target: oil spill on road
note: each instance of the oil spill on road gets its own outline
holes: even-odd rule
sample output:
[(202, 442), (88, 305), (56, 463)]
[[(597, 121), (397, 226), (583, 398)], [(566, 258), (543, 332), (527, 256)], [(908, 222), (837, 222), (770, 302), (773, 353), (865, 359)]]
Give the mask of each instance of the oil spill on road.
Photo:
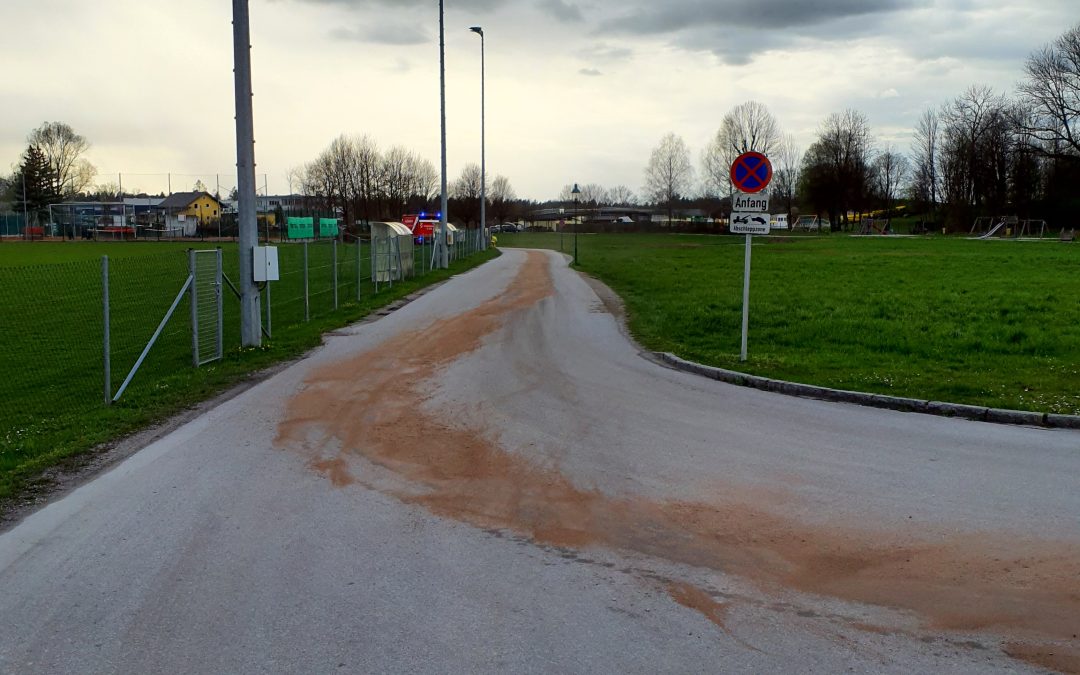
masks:
[[(424, 409), (439, 371), (475, 349), (516, 315), (553, 294), (548, 256), (531, 251), (507, 291), (470, 311), (440, 320), (353, 357), (315, 370), (287, 407), (288, 417), (279, 424), (276, 444), (306, 454), (313, 469), (325, 473), (336, 487), (355, 480), (349, 470), (349, 457), (361, 457), (399, 475), (416, 489), (381, 488), (405, 502), (419, 504), (434, 513), (485, 528), (513, 530), (541, 544), (574, 548), (597, 546), (636, 552), (665, 560), (738, 574), (764, 585), (779, 584), (802, 591), (919, 612), (931, 626), (955, 631), (987, 631), (1007, 637), (1019, 659), (1024, 646), (1075, 641), (1080, 625), (1080, 547), (1074, 544), (1018, 540), (988, 535), (929, 535), (926, 543), (897, 544), (888, 532), (812, 526), (769, 513), (768, 504), (660, 502), (634, 496), (618, 497), (580, 487), (555, 467), (543, 466), (499, 446), (487, 429), (462, 429), (448, 422), (451, 413)], [(699, 597), (677, 588), (677, 602)], [(1080, 670), (1080, 660), (1064, 664)]]

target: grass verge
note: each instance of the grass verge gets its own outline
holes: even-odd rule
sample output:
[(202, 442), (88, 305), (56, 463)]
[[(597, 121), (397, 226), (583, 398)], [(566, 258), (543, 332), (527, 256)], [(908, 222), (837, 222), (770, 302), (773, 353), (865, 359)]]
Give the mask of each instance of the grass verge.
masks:
[[(603, 280), (625, 300), (630, 331), (643, 346), (703, 363), (769, 377), (843, 389), (985, 406), (1064, 414), (1080, 414), (1080, 247), (1056, 242), (978, 241), (950, 238), (767, 237), (754, 239), (748, 362), (739, 362), (744, 238), (703, 235), (581, 235), (578, 242), (581, 270)], [(499, 234), (499, 245), (560, 249), (560, 236), (554, 233)], [(562, 250), (573, 253), (573, 235), (562, 235)]]
[[(16, 396), (7, 396), (0, 415), (5, 422), (0, 439), (0, 501), (12, 499), (35, 484), (46, 470), (149, 425), (160, 422), (245, 380), (262, 369), (296, 358), (320, 344), (322, 333), (347, 325), (422, 288), (449, 278), (498, 256), (494, 249), (453, 262), (448, 270), (431, 271), (422, 276), (382, 287), (377, 294), (365, 288), (359, 302), (355, 300), (355, 283), (342, 297), (338, 311), (331, 311), (325, 290), (314, 296), (320, 303), (309, 322), (285, 320), (290, 312), (275, 313), (273, 335), (261, 348), (239, 348), (233, 334), (237, 327), (227, 328), (225, 358), (198, 369), (190, 368), (190, 337), (185, 337), (186, 323), (171, 331), (151, 352), (152, 356), (130, 390), (116, 403), (107, 407), (100, 403), (102, 393), (87, 397), (83, 384), (100, 393), (100, 343), (70, 345), (50, 357), (56, 368), (44, 379), (39, 371), (11, 374), (11, 380), (23, 376)], [(99, 292), (88, 302), (73, 303), (66, 313), (57, 308), (59, 302), (40, 302), (23, 292), (9, 290), (3, 301), (11, 311), (18, 297), (31, 298), (17, 303), (28, 312), (36, 312), (37, 320), (15, 331), (9, 321), (4, 337), (8, 354), (24, 354), (11, 363), (25, 362), (30, 352), (40, 352), (42, 341), (55, 338), (65, 325), (90, 321), (87, 314), (100, 310)], [(124, 316), (141, 322), (138, 335), (144, 340), (163, 313), (157, 311), (129, 312)], [(166, 306), (178, 289), (172, 274), (168, 285), (154, 291), (154, 297)], [(61, 266), (79, 264), (79, 256), (96, 258), (100, 252), (70, 248)], [(151, 285), (155, 280), (150, 270), (133, 270), (128, 286)], [(109, 258), (125, 258), (131, 249), (106, 244)], [(131, 362), (125, 362), (113, 369), (121, 378)], [(286, 309), (296, 304), (294, 298), (280, 298)], [(136, 349), (126, 355), (137, 354), (142, 342), (132, 342)], [(114, 375), (113, 390), (121, 381)], [(324, 277), (328, 266), (319, 265)], [(131, 256), (133, 262), (147, 259)], [(227, 313), (226, 326), (232, 326)], [(30, 255), (41, 255), (38, 248)]]

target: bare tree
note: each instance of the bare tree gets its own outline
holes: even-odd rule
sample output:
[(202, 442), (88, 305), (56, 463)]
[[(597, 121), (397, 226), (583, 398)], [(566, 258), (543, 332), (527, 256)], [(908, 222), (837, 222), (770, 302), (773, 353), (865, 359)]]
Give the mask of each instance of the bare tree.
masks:
[[(355, 155), (350, 166), (352, 172), (349, 184), (352, 204), (352, 212), (368, 222), (377, 218), (390, 217), (385, 208), (385, 189), (380, 172), (382, 164), (382, 157), (376, 142), (368, 136), (364, 135), (353, 139), (353, 151)], [(398, 213), (391, 216), (396, 218)]]
[(737, 106), (726, 114), (716, 135), (702, 155), (705, 189), (707, 194), (718, 195), (731, 193), (730, 168), (737, 155), (754, 150), (768, 156), (781, 141), (780, 127), (765, 105), (755, 101), (748, 101)]
[(411, 171), (414, 181), (413, 196), (426, 202), (436, 195), (440, 187), (440, 176), (433, 163), (418, 154), (413, 154)]
[(928, 108), (919, 119), (916, 126), (912, 143), (913, 160), (911, 190), (913, 199), (922, 204), (932, 221), (938, 203), (939, 181), (938, 169), (940, 136), (938, 112)]
[(782, 203), (790, 219), (800, 179), (802, 164), (802, 152), (798, 147), (793, 137), (788, 135), (783, 137), (782, 141), (778, 143), (772, 157), (774, 172), (771, 191)]
[(866, 116), (860, 112), (850, 109), (842, 113), (834, 113), (824, 121), (817, 140), (805, 154), (801, 182), (802, 190), (815, 207), (828, 212), (833, 230), (839, 230), (842, 222), (846, 222), (848, 209), (862, 205), (867, 193), (869, 170), (869, 156), (872, 144), (872, 138)]
[(113, 201), (121, 198), (120, 189), (116, 181), (109, 181), (97, 185), (92, 188), (92, 195), (96, 200), (103, 201)]
[(637, 204), (637, 197), (631, 189), (624, 185), (619, 185), (609, 190), (606, 197), (606, 202), (611, 205), (616, 206), (632, 206)]
[(368, 137), (351, 137), (343, 134), (334, 139), (328, 147), (312, 162), (305, 167), (300, 188), (302, 193), (315, 198), (315, 203), (341, 214), (346, 223), (353, 224), (359, 215), (368, 220), (378, 214), (383, 197), (380, 173), (382, 159), (374, 142)]
[(988, 87), (972, 86), (958, 97), (946, 104), (941, 113), (941, 141), (939, 167), (943, 197), (949, 208), (950, 219), (954, 226), (964, 227), (976, 214), (985, 211), (990, 215), (1004, 207), (1007, 200), (1008, 165), (1014, 139), (1011, 120), (1015, 114), (1008, 108), (1004, 96), (996, 94)]
[(875, 158), (872, 167), (873, 185), (878, 196), (882, 201), (886, 218), (888, 217), (895, 199), (900, 193), (904, 183), (908, 176), (910, 164), (906, 156), (895, 151), (894, 147), (888, 146)]
[(385, 210), (391, 213), (401, 215), (406, 209), (406, 205), (414, 189), (413, 164), (413, 156), (411, 152), (402, 146), (394, 146), (381, 157), (379, 168), (379, 183), (382, 195), (386, 201)]
[(475, 163), (470, 163), (464, 166), (459, 177), (449, 185), (449, 196), (455, 200), (458, 214), (467, 224), (471, 222), (479, 222), (482, 178), (481, 167)]
[(1039, 143), (1036, 147), (1056, 157), (1063, 155), (1080, 162), (1080, 23), (1058, 37), (1054, 43), (1045, 47), (1028, 58), (1025, 69), (1029, 79), (1019, 86), (1020, 95), (1033, 114), (1022, 117), (1023, 130)]
[(488, 193), (491, 203), (491, 212), (497, 222), (503, 222), (507, 220), (508, 215), (513, 207), (513, 203), (517, 198), (508, 178), (502, 175), (498, 175), (493, 180), (490, 192)]
[(81, 156), (91, 147), (89, 141), (84, 137), (74, 132), (71, 126), (62, 122), (46, 122), (30, 133), (28, 140), (29, 144), (40, 149), (44, 154), (54, 181), (53, 191), (66, 198), (81, 193), (92, 185), (97, 170)]
[(474, 198), (478, 199), (481, 191), (481, 171), (479, 165), (475, 163), (469, 163), (464, 166), (458, 178), (452, 182), (449, 188), (450, 196), (459, 199), (470, 199)]
[(693, 169), (689, 157), (689, 151), (683, 139), (673, 133), (668, 133), (653, 151), (645, 173), (645, 192), (654, 203), (666, 205), (669, 224), (673, 218), (674, 204), (681, 197), (686, 195), (691, 188), (693, 179)]
[(286, 173), (286, 179), (288, 183), (290, 193), (295, 193), (295, 191), (303, 191), (304, 182), (305, 167), (301, 166), (295, 166), (288, 169)]
[(508, 178), (499, 174), (493, 180), (490, 194), (492, 201), (508, 202), (517, 199), (516, 194)]
[(343, 134), (332, 141), (324, 154), (332, 188), (330, 195), (332, 206), (340, 209), (346, 223), (352, 223), (355, 219), (354, 201), (360, 189), (360, 170), (357, 144), (355, 140)]
[(583, 205), (596, 206), (600, 206), (605, 205), (606, 199), (608, 192), (603, 186), (595, 183), (591, 183), (580, 186), (579, 202)]

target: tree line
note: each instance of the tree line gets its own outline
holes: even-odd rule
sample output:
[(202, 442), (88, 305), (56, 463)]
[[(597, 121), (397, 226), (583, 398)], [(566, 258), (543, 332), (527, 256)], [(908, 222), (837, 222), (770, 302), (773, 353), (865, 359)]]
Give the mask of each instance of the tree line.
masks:
[(0, 200), (10, 202), (14, 211), (27, 213), (33, 222), (43, 222), (51, 204), (78, 196), (91, 187), (98, 170), (83, 156), (90, 146), (88, 139), (74, 131), (70, 125), (62, 122), (46, 122), (31, 132), (27, 138), (27, 146), (9, 177), (0, 179)]
[(866, 115), (851, 109), (829, 115), (821, 124), (814, 142), (801, 153), (763, 104), (752, 101), (737, 106), (725, 115), (717, 132), (700, 157), (701, 182), (697, 181), (686, 143), (675, 134), (667, 134), (654, 149), (646, 167), (644, 192), (649, 202), (666, 208), (670, 217), (676, 206), (686, 205), (695, 191), (718, 215), (725, 209), (723, 197), (733, 192), (728, 172), (734, 157), (745, 151), (759, 151), (769, 156), (775, 169), (770, 195), (792, 218), (800, 212), (826, 215), (835, 230), (849, 228), (848, 213), (880, 211), (888, 215), (901, 199), (923, 218), (924, 228), (968, 229), (976, 217), (1014, 215), (1024, 219), (1043, 219), (1058, 227), (1075, 224), (1080, 199), (1080, 77), (1080, 28), (1079, 24), (1027, 58), (1024, 79), (1012, 96), (975, 85), (942, 105), (925, 111), (917, 121), (909, 153), (876, 142)]
[[(403, 214), (425, 212), (436, 213), (439, 207), (441, 188), (440, 176), (433, 164), (417, 153), (401, 146), (382, 151), (369, 136), (339, 135), (311, 162), (290, 171), (290, 181), (315, 207), (339, 212), (346, 223), (388, 220), (397, 221)], [(470, 162), (448, 186), (448, 218), (467, 225), (479, 223), (482, 188), (489, 204), (488, 213), (496, 220), (504, 220), (516, 211), (517, 198), (508, 178), (500, 175), (483, 185), (480, 166)]]
[[(1011, 95), (976, 85), (939, 106), (924, 111), (916, 123), (908, 152), (877, 143), (866, 115), (851, 109), (828, 115), (804, 153), (761, 102), (749, 101), (734, 107), (724, 117), (694, 166), (686, 142), (674, 133), (664, 136), (647, 161), (640, 196), (624, 185), (607, 188), (595, 183), (581, 184), (577, 196), (567, 184), (555, 200), (541, 204), (518, 199), (507, 177), (497, 176), (483, 187), (479, 166), (469, 163), (449, 186), (449, 218), (466, 225), (479, 223), (481, 191), (488, 196), (490, 221), (520, 219), (532, 208), (577, 202), (584, 207), (648, 205), (666, 210), (670, 221), (676, 209), (697, 208), (715, 217), (730, 212), (730, 166), (737, 154), (753, 150), (769, 155), (775, 171), (769, 191), (774, 205), (794, 219), (799, 213), (825, 215), (837, 231), (851, 226), (847, 214), (880, 211), (888, 215), (901, 200), (930, 227), (964, 230), (979, 216), (1015, 215), (1021, 218), (1045, 219), (1053, 226), (1073, 225), (1080, 201), (1080, 81), (1080, 23), (1027, 58), (1024, 79)], [(312, 207), (339, 212), (347, 222), (399, 219), (402, 214), (439, 209), (440, 176), (431, 161), (399, 145), (384, 151), (369, 137), (340, 135), (313, 160), (288, 172), (290, 186), (309, 199)], [(89, 194), (97, 171), (84, 157), (91, 143), (64, 122), (46, 122), (28, 135), (27, 146), (10, 176), (0, 180), (0, 198), (40, 219), (48, 204)]]

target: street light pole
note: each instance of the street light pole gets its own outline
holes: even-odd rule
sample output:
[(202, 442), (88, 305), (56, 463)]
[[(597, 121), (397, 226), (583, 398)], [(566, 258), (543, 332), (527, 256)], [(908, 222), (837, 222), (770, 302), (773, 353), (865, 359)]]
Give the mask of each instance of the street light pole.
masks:
[(480, 212), (481, 244), (481, 250), (486, 250), (487, 246), (486, 227), (486, 157), (485, 134), (485, 44), (483, 28), (479, 26), (473, 26), (469, 29), (481, 37), (481, 208)]
[(449, 265), (449, 258), (447, 244), (447, 212), (448, 208), (447, 165), (446, 101), (445, 62), (444, 0), (439, 1), (439, 41), (440, 63), (440, 104), (441, 126), (441, 188), (439, 233), (436, 239), (436, 264), (439, 269), (446, 269)]
[[(574, 256), (573, 261), (575, 266), (578, 265), (578, 231), (580, 228), (580, 220), (575, 221), (574, 236)], [(574, 183), (572, 191), (574, 206), (575, 217), (577, 217), (578, 205), (580, 190), (577, 183)]]

